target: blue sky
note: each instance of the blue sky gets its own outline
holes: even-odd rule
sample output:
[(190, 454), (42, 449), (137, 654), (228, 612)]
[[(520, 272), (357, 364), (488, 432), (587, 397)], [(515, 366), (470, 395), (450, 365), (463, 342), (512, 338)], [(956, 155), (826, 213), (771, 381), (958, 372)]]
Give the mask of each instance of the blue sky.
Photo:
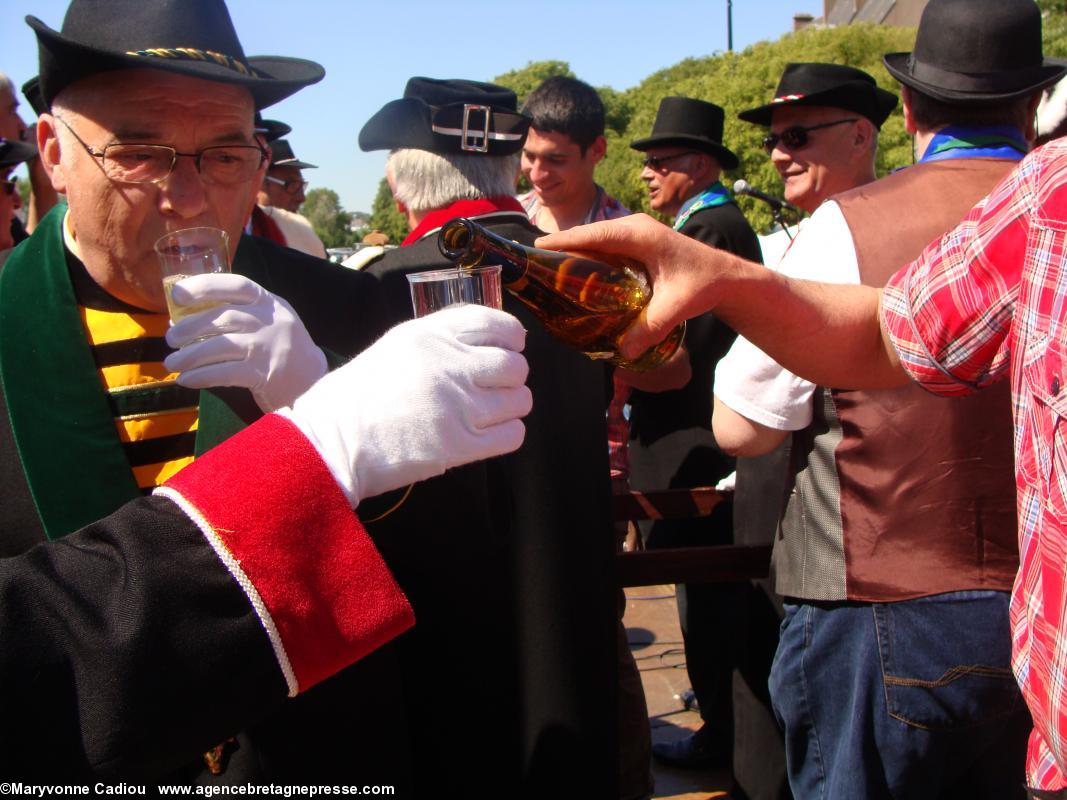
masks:
[[(293, 55), (318, 61), (326, 67), (326, 79), (267, 110), (266, 117), (285, 120), (295, 128), (289, 138), (298, 157), (321, 168), (304, 172), (312, 187), (326, 186), (337, 191), (346, 210), (368, 212), (384, 168), (384, 153), (361, 153), (355, 141), (360, 127), (382, 104), (401, 96), (406, 80), (413, 75), (486, 80), (535, 60), (566, 60), (578, 77), (594, 85), (626, 90), (656, 71), (691, 56), (704, 56), (727, 48), (727, 0), (675, 0), (661, 3), (644, 0), (536, 0), (532, 3), (483, 0), (405, 0), (390, 3), (347, 0), (228, 0), (229, 9), (247, 55)], [(58, 30), (69, 0), (1, 0), (0, 5), (0, 68), (20, 84), (36, 73), (36, 40), (22, 19), (31, 13)], [(822, 14), (822, 0), (733, 0), (734, 49), (790, 31), (794, 13)], [(24, 119), (33, 116), (24, 103)]]

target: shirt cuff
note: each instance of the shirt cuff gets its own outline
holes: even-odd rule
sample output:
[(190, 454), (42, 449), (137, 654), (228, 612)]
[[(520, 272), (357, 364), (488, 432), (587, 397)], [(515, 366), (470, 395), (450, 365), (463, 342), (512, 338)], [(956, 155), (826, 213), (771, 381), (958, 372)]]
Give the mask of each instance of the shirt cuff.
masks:
[(272, 413), (187, 466), (155, 492), (172, 500), (194, 521), (247, 596), (263, 624), (292, 697), (365, 656), (412, 626), (415, 620), (409, 603), (331, 474), (313, 446), (290, 421)]

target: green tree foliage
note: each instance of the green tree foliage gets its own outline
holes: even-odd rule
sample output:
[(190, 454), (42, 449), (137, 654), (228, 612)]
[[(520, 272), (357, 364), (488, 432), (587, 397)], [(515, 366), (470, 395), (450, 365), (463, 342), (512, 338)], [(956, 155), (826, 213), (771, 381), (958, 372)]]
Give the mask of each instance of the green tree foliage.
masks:
[(395, 202), (387, 181), (383, 178), (380, 183), (372, 208), (370, 223), (371, 228), (382, 232), (389, 236), (391, 243), (398, 244), (408, 235), (409, 228), (406, 218), (396, 208)]
[(316, 188), (307, 192), (306, 198), (300, 209), (300, 213), (307, 217), (319, 237), (327, 248), (348, 246), (352, 243), (353, 235), (349, 230), (352, 214), (344, 210), (335, 191), (324, 188)]
[(492, 82), (510, 89), (516, 93), (520, 107), (528, 95), (539, 85), (548, 78), (560, 75), (571, 78), (576, 77), (567, 62), (551, 60), (530, 62), (525, 67), (506, 73), (495, 78)]
[(1067, 0), (1036, 0), (1042, 11), (1043, 23), (1043, 51), (1046, 56), (1062, 58), (1067, 56)]

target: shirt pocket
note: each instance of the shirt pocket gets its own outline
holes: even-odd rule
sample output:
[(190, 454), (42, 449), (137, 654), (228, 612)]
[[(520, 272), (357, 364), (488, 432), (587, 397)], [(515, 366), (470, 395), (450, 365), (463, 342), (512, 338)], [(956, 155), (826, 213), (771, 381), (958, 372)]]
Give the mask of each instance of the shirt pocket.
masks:
[(1040, 491), (1046, 510), (1060, 519), (1067, 519), (1067, 421), (1067, 347), (1046, 333), (1032, 338), (1027, 344), (1023, 370), (1023, 386), (1030, 400), (1024, 423), (1025, 429), (1017, 433), (1022, 439), (1017, 457), (1020, 475)]

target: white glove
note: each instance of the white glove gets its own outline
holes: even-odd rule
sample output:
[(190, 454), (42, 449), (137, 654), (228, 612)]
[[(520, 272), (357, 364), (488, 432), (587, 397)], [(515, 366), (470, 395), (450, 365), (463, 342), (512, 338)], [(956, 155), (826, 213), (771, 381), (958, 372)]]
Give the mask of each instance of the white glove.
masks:
[(192, 388), (239, 386), (249, 389), (261, 410), (267, 413), (290, 404), (328, 371), (325, 355), (314, 343), (300, 319), (285, 300), (269, 292), (246, 277), (234, 274), (217, 273), (187, 277), (174, 286), (172, 300), (181, 305), (211, 303), (213, 307), (189, 316), (174, 324), (166, 334), (167, 343), (178, 350), (164, 360), (165, 368), (180, 373), (177, 383)]
[(363, 499), (444, 473), (448, 468), (514, 451), (522, 444), (526, 428), (520, 418), (529, 413), (533, 398), (525, 383), (529, 365), (520, 353), (525, 343), (525, 331), (517, 319), (502, 311), (465, 304), (396, 326), (347, 365), (330, 373), (280, 414), (292, 420), (315, 446), (354, 508)]

